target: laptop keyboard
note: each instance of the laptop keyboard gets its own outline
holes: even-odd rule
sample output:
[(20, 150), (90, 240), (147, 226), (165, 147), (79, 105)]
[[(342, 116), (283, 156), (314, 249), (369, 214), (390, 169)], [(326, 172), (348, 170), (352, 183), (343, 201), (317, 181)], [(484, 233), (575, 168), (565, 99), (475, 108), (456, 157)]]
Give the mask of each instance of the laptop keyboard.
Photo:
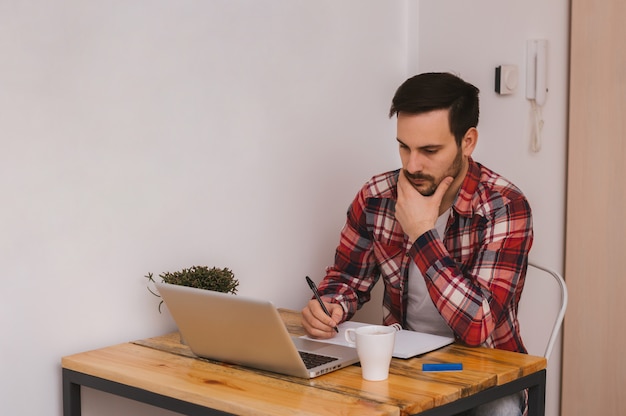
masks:
[(310, 369), (323, 364), (337, 360), (338, 358), (334, 357), (305, 352), (299, 350), (299, 353), (303, 360), (307, 369)]

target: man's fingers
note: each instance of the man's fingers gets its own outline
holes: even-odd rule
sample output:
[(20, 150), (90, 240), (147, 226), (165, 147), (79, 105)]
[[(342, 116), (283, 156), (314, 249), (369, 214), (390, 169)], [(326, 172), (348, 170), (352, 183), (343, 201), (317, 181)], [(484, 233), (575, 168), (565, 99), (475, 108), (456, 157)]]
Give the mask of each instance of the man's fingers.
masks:
[(445, 194), (452, 183), (453, 182), (453, 178), (449, 176), (448, 176), (441, 181), (433, 195), (434, 196), (441, 202), (442, 201)]
[(338, 322), (343, 318), (343, 310), (339, 304), (325, 303), (325, 305), (331, 315), (330, 317), (324, 312), (317, 301), (313, 298), (302, 311), (302, 323), (304, 328), (309, 335), (316, 338), (330, 338), (336, 334), (334, 328)]
[(409, 187), (409, 189), (414, 189), (412, 184), (410, 182), (406, 176), (406, 171), (402, 170), (399, 175), (398, 184), (398, 196), (402, 196), (406, 191), (407, 187)]

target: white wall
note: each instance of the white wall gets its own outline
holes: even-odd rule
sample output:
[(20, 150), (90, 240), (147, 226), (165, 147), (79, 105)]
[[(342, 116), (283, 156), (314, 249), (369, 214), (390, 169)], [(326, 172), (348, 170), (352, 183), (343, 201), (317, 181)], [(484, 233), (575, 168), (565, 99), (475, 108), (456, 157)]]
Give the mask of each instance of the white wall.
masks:
[[(483, 90), (481, 140), (476, 157), (521, 185), (534, 206), (537, 240), (533, 253), (557, 269), (561, 269), (565, 98), (564, 64), (558, 55), (565, 56), (565, 0), (542, 6), (540, 0), (513, 6), (499, 26), (504, 33), (496, 40), (489, 28), (494, 1), (474, 1), (472, 10), (450, 14), (445, 4), (466, 8), (463, 1), (264, 1), (125, 1), (35, 0), (28, 2), (0, 0), (0, 187), (4, 201), (0, 207), (0, 268), (4, 297), (0, 305), (0, 404), (5, 414), (61, 414), (60, 356), (158, 334), (174, 329), (169, 316), (157, 313), (158, 300), (147, 293), (145, 273), (171, 271), (197, 264), (232, 268), (241, 282), (240, 293), (272, 299), (278, 306), (299, 309), (309, 296), (303, 275), (319, 278), (331, 260), (347, 206), (360, 185), (373, 174), (398, 167), (393, 122), (386, 117), (391, 96), (398, 84), (415, 71), (454, 69)], [(523, 62), (526, 37), (544, 36), (551, 40), (551, 92), (544, 112), (546, 119), (544, 151), (529, 155), (525, 138), (526, 103), (521, 95), (504, 99), (490, 94), (495, 64)], [(98, 392), (85, 391), (84, 415), (133, 414), (171, 414)], [(533, 10), (542, 20), (529, 19)]]
[[(393, 91), (406, 76), (405, 2), (349, 1), (117, 1), (47, 0), (16, 2), (0, 1), (0, 59), (1, 204), (0, 263), (3, 285), (1, 302), (0, 405), (3, 414), (38, 415), (61, 414), (60, 360), (63, 355), (163, 333), (174, 328), (168, 316), (157, 314), (158, 299), (147, 293), (145, 273), (171, 271), (197, 264), (232, 268), (240, 282), (240, 293), (272, 299), (278, 306), (300, 309), (311, 296), (304, 275), (320, 279), (332, 256), (348, 203), (363, 182), (374, 173), (397, 167), (394, 123), (386, 117)], [(142, 407), (90, 392), (84, 401), (85, 415), (137, 414)]]
[[(533, 209), (535, 238), (531, 254), (532, 259), (559, 272), (563, 272), (567, 118), (569, 11), (569, 0), (537, 0), (506, 2), (495, 0), (420, 0), (417, 54), (418, 72), (433, 70), (455, 71), (481, 88), (481, 119), (479, 125), (479, 143), (474, 155), (476, 159), (513, 181), (525, 192)], [(526, 40), (539, 38), (548, 40), (548, 97), (543, 110), (544, 125), (542, 150), (536, 154), (530, 151), (529, 113), (530, 103), (525, 99), (526, 61)], [(559, 415), (560, 387), (560, 343), (549, 358), (546, 415)], [(494, 68), (502, 64), (513, 64), (519, 67), (520, 83), (516, 93), (509, 96), (498, 96), (494, 91)], [(537, 345), (536, 335), (528, 328), (522, 327), (522, 335), (529, 346)], [(537, 305), (555, 301), (549, 298), (537, 300)], [(539, 355), (543, 355), (543, 347), (529, 352)], [(547, 312), (538, 307), (536, 313), (540, 315)]]

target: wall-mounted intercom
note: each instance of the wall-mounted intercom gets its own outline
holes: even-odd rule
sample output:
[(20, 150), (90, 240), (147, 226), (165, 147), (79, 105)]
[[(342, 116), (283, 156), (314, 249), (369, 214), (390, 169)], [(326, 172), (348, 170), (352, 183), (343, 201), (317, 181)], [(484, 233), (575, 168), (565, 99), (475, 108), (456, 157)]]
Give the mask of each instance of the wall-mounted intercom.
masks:
[(538, 153), (541, 148), (541, 133), (544, 123), (541, 110), (546, 101), (548, 89), (547, 82), (547, 49), (548, 45), (545, 39), (527, 40), (527, 47), (526, 76), (526, 98), (531, 102), (531, 150)]
[(544, 106), (547, 96), (547, 40), (531, 40), (527, 41), (526, 82), (526, 98), (530, 100), (534, 100), (538, 106)]

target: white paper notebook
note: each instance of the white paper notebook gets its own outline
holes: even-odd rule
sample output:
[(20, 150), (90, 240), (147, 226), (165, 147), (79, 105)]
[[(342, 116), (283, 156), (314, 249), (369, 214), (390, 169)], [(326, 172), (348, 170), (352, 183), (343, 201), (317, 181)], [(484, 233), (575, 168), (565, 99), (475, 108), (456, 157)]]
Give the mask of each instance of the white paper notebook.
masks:
[[(438, 349), (454, 342), (454, 338), (424, 333), (401, 329), (400, 328), (396, 334), (393, 357), (406, 359)], [(348, 321), (342, 323), (338, 326), (339, 332), (332, 338), (324, 340), (316, 339), (317, 341), (340, 345), (351, 346), (345, 339), (345, 331), (349, 328), (357, 328), (361, 326), (372, 325), (367, 323)], [(307, 336), (302, 336), (302, 338), (307, 338), (312, 339)]]

